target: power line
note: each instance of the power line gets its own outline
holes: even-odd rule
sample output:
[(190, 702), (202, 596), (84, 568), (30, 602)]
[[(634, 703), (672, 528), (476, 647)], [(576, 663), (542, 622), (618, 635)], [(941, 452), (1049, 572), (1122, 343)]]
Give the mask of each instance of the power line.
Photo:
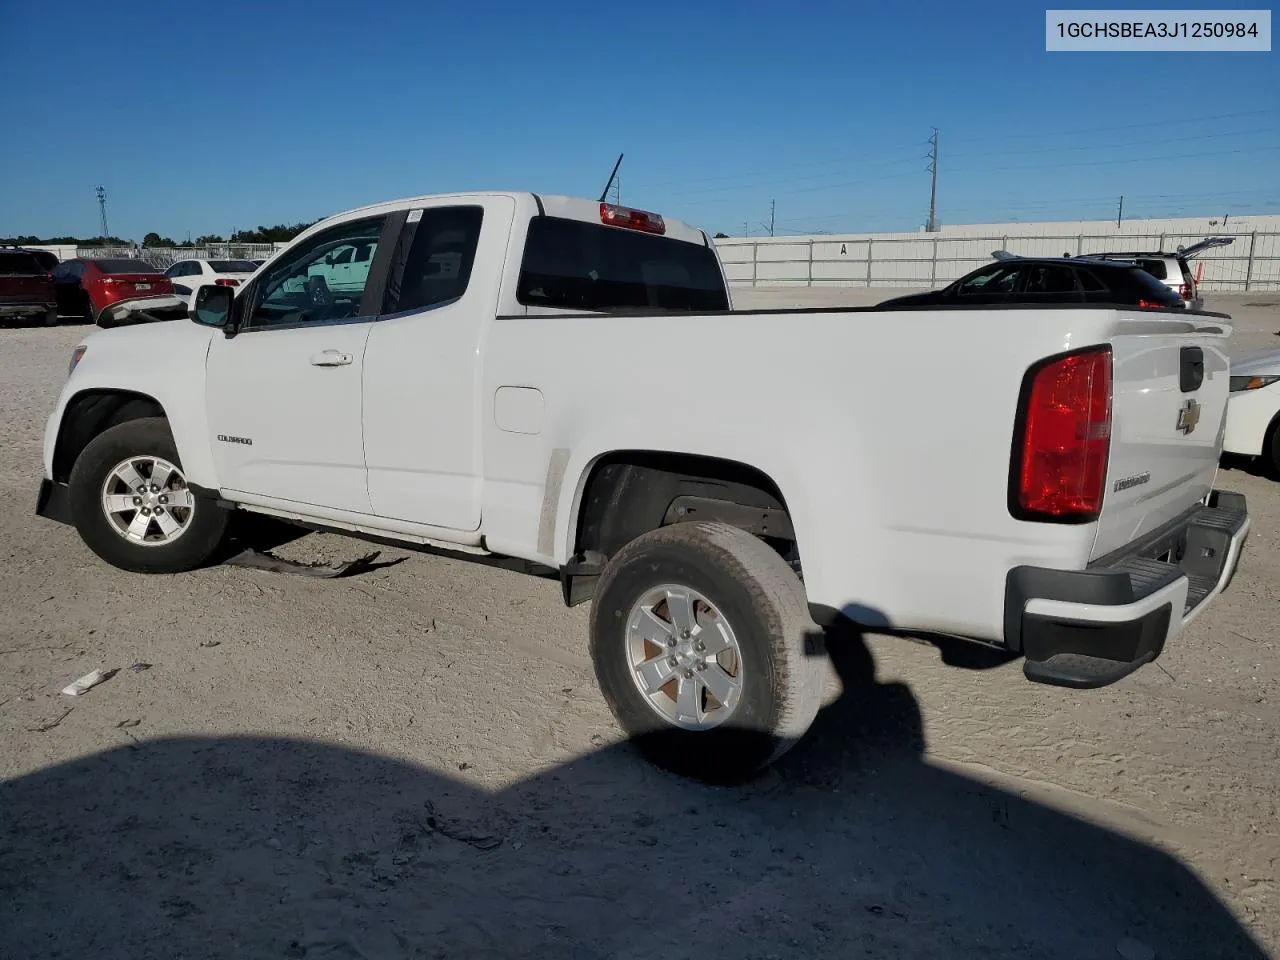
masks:
[[(1016, 139), (1043, 138), (1051, 136), (1078, 136), (1083, 134), (1150, 127), (1165, 127), (1170, 124), (1166, 119), (1108, 126), (1033, 133), (1011, 134), (1003, 134), (995, 136), (983, 135), (953, 139), (951, 143), (985, 142)], [(1180, 124), (1188, 125), (1224, 119), (1280, 113), (1280, 108), (1273, 107), (1258, 110), (1179, 119)]]

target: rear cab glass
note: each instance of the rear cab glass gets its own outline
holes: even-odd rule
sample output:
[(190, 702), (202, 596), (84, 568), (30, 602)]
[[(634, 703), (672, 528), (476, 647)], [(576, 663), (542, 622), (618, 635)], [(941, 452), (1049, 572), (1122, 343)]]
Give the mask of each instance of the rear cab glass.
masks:
[(257, 268), (255, 264), (247, 260), (212, 260), (207, 262), (214, 272), (221, 274), (246, 273), (251, 273), (255, 272)]
[(705, 245), (613, 226), (549, 216), (535, 216), (530, 222), (517, 289), (517, 299), (522, 305), (588, 311), (637, 310), (684, 312), (713, 312), (730, 310), (727, 289), (714, 251)]

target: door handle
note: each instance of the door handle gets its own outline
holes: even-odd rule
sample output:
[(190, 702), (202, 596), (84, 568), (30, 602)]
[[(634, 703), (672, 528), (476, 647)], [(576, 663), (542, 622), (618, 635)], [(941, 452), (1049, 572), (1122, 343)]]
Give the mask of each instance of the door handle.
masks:
[(317, 366), (325, 366), (329, 367), (347, 365), (351, 364), (354, 361), (352, 355), (348, 353), (343, 353), (337, 350), (330, 349), (314, 355), (310, 359), (310, 364)]

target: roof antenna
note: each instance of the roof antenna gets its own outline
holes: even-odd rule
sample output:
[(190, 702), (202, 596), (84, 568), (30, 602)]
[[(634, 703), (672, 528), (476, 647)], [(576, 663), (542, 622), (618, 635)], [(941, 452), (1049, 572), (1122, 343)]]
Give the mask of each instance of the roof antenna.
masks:
[(613, 184), (624, 155), (620, 153), (605, 187), (600, 196), (600, 202), (605, 202), (608, 194)]

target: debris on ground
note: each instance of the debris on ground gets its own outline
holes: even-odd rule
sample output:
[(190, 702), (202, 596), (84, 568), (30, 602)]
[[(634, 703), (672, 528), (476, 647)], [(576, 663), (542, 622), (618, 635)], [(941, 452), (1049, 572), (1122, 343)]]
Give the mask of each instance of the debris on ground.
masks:
[(201, 641), (199, 646), (203, 648), (211, 648), (219, 646), (221, 642), (216, 640), (209, 640), (205, 641)]
[(62, 689), (63, 694), (71, 696), (78, 696), (115, 675), (116, 670), (105, 671), (97, 669), (85, 675)]
[(129, 669), (133, 672), (138, 673), (151, 669), (152, 664), (143, 662), (139, 662), (132, 665)]
[(482, 851), (492, 851), (502, 844), (502, 838), (488, 834), (475, 833), (457, 825), (449, 823), (438, 815), (430, 801), (425, 801), (424, 805), (426, 809), (425, 825), (427, 829), (450, 839), (467, 844)]
[(119, 729), (126, 729), (136, 727), (141, 723), (141, 719), (126, 719), (117, 723), (116, 728)]
[(37, 727), (28, 728), (29, 732), (41, 733), (50, 731), (60, 725), (73, 710), (74, 706), (66, 710), (58, 717), (54, 720), (50, 722)]
[[(249, 548), (226, 561), (227, 564), (280, 573), (288, 573), (319, 578), (334, 578), (357, 575), (376, 568), (374, 562), (382, 553), (377, 551), (346, 562), (334, 564), (310, 563), (286, 559), (272, 553)], [(376, 566), (388, 566), (402, 561), (396, 560)]]

